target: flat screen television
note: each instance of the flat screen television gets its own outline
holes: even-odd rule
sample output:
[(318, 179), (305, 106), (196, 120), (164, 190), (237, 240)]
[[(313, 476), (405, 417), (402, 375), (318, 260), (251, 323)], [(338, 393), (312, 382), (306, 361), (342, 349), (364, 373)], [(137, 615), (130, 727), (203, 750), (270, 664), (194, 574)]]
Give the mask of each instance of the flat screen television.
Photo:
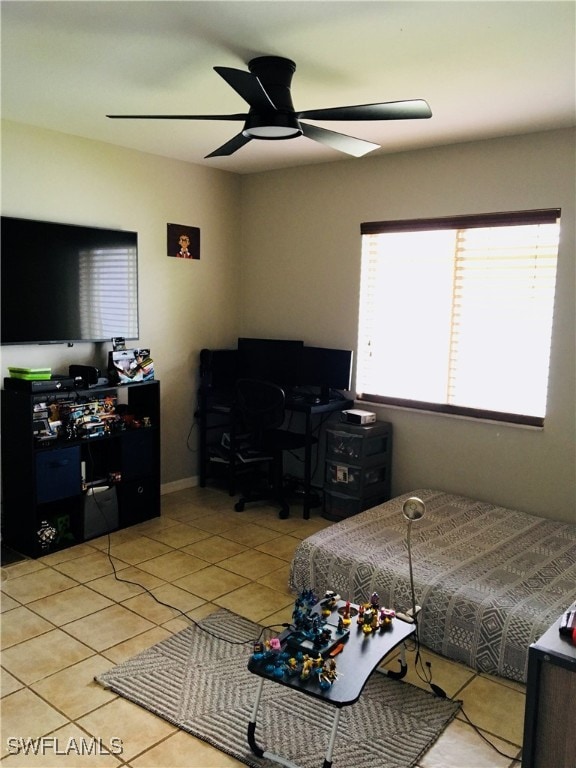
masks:
[(40, 344), (108, 341), (112, 338), (138, 339), (138, 238), (135, 232), (40, 221), (2, 216), (1, 221), (1, 321), (0, 332), (2, 344)]

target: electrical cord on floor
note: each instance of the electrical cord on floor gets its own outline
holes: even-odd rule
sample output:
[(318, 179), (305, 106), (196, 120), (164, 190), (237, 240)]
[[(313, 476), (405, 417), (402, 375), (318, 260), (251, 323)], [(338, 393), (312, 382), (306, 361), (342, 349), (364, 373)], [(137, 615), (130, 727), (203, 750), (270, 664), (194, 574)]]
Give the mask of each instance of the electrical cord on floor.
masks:
[(198, 428), (197, 422), (193, 421), (190, 427), (187, 437), (186, 442), (187, 448), (190, 452), (194, 453), (198, 453), (198, 448), (190, 444), (190, 439), (193, 434)]
[(474, 724), (465, 711), (463, 706), (463, 702), (452, 698), (439, 686), (432, 682), (432, 663), (429, 661), (423, 661), (418, 630), (418, 625), (416, 625), (415, 640), (415, 671), (420, 680), (428, 685), (432, 691), (437, 697), (457, 701), (460, 705), (460, 710), (465, 720), (482, 739), (495, 751), (500, 755), (514, 762), (521, 763), (521, 759), (510, 755), (500, 750), (481, 730), (476, 724)]
[(518, 763), (522, 763), (522, 758), (514, 757), (507, 754), (502, 751), (492, 743), (480, 729), (470, 719), (462, 707), (461, 708), (462, 714), (467, 722), (482, 739), (494, 750), (500, 755), (514, 762)]
[[(252, 644), (260, 642), (265, 631), (272, 631), (291, 627), (289, 623), (277, 624), (262, 626), (259, 636), (256, 638), (249, 638), (245, 640), (231, 640), (216, 633), (211, 631), (191, 617), (189, 614), (179, 608), (161, 600), (146, 587), (138, 582), (122, 577), (118, 574), (111, 552), (111, 538), (110, 533), (111, 525), (104, 510), (98, 501), (94, 488), (90, 488), (88, 492), (92, 491), (92, 498), (97, 509), (104, 521), (107, 532), (107, 541), (106, 554), (112, 568), (114, 577), (117, 581), (135, 586), (140, 588), (159, 604), (178, 612), (181, 616), (187, 620), (197, 628), (207, 634), (215, 638), (226, 642), (232, 645), (241, 645)], [(89, 450), (88, 451), (88, 456), (93, 463), (93, 460)]]
[(133, 585), (139, 587), (159, 604), (175, 611), (201, 631), (215, 638), (226, 642), (231, 645), (240, 645), (253, 644), (260, 641), (265, 631), (269, 630), (273, 631), (280, 628), (287, 628), (291, 625), (287, 623), (262, 626), (259, 636), (256, 638), (249, 638), (245, 640), (232, 640), (228, 638), (211, 631), (197, 621), (185, 611), (160, 599), (155, 595), (146, 587), (138, 582), (121, 577), (118, 573), (111, 554), (111, 541), (110, 532), (107, 535), (107, 548), (106, 553), (112, 567), (115, 579), (120, 582)]

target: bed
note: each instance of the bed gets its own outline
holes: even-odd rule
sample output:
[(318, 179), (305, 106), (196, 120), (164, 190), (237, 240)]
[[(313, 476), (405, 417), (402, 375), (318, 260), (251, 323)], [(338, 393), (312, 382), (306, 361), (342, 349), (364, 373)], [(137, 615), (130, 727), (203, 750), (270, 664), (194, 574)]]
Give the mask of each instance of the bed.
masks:
[(418, 489), (346, 519), (313, 534), (298, 545), (291, 564), (290, 587), (295, 593), (309, 588), (321, 597), (329, 588), (355, 603), (365, 602), (377, 591), (382, 605), (404, 611), (411, 606), (406, 537), (407, 523), (402, 514), (402, 503), (410, 496), (418, 496), (426, 503), (425, 517), (412, 524), (411, 539), (416, 602), (422, 606), (419, 622), (420, 640), (427, 648), (479, 671), (525, 683), (529, 647), (576, 599), (576, 525), (552, 521), (514, 510), (438, 490)]

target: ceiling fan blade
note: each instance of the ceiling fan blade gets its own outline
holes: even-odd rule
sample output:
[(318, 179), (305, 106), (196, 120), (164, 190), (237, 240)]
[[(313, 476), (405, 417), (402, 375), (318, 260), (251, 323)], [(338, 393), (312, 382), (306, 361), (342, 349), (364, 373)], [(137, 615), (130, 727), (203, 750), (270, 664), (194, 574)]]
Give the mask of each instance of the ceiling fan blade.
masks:
[(246, 120), (248, 116), (247, 112), (242, 114), (218, 115), (106, 115), (106, 117), (114, 119), (151, 119), (174, 120)]
[(356, 157), (360, 157), (376, 149), (380, 148), (378, 144), (373, 143), (315, 126), (309, 125), (305, 123), (300, 123), (304, 136), (331, 147), (337, 150)]
[(214, 70), (253, 108), (267, 111), (275, 109), (275, 105), (269, 97), (257, 76), (249, 72), (232, 68), (216, 66)]
[(243, 135), (243, 133), (239, 133), (217, 149), (204, 157), (207, 158), (223, 156), (229, 156), (241, 148), (253, 139), (250, 138)]
[(332, 108), (314, 110), (308, 110), (297, 113), (298, 118), (318, 120), (353, 120), (357, 121), (364, 120), (384, 120), (429, 118), (433, 115), (426, 100), (408, 100), (402, 101)]

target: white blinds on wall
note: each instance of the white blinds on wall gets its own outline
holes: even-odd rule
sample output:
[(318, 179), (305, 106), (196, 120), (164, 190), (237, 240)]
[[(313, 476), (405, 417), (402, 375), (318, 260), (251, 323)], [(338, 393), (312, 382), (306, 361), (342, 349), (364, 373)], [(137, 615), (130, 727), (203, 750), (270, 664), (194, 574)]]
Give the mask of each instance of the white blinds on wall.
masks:
[(544, 416), (545, 412), (555, 286), (558, 237), (558, 227), (555, 223), (461, 230), (457, 232), (450, 334), (450, 349), (447, 402), (462, 405), (473, 402), (483, 409)]
[(488, 217), (466, 218), (466, 226), (457, 226), (458, 220), (440, 220), (436, 229), (431, 222), (417, 222), (413, 230), (407, 222), (363, 225), (361, 286), (357, 373), (357, 391), (361, 397), (370, 395), (538, 417), (545, 414), (559, 231), (559, 224), (552, 212), (546, 221), (511, 223), (507, 218), (493, 226)]

